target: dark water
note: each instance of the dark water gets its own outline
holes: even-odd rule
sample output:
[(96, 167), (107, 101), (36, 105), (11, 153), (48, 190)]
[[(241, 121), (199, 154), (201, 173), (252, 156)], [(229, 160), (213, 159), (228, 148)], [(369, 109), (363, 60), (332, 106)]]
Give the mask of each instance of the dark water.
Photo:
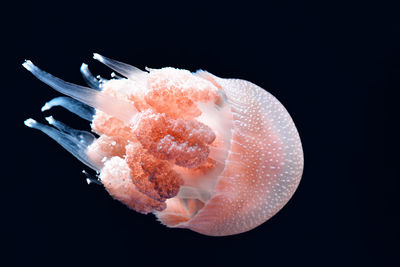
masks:
[[(4, 160), (1, 167), (7, 169), (2, 178), (2, 220), (6, 250), (1, 249), (2, 259), (11, 263), (3, 266), (143, 266), (164, 265), (249, 266), (395, 266), (399, 249), (399, 210), (396, 204), (398, 190), (395, 172), (398, 162), (388, 126), (399, 122), (391, 116), (397, 108), (390, 105), (390, 95), (399, 88), (400, 62), (400, 26), (396, 9), (388, 5), (353, 1), (344, 3), (320, 1), (308, 2), (284, 1), (266, 4), (246, 4), (191, 2), (181, 5), (150, 3), (78, 3), (34, 2), (7, 5), (3, 12), (11, 15), (4, 21), (3, 44), (3, 105), (2, 128)], [(25, 127), (22, 122), (29, 117), (42, 121), (49, 113), (43, 114), (39, 110), (45, 102), (59, 94), (34, 78), (20, 66), (24, 59), (30, 59), (39, 66), (68, 81), (84, 84), (79, 72), (81, 62), (88, 63), (93, 73), (109, 77), (109, 70), (91, 58), (93, 51), (130, 63), (140, 68), (172, 66), (191, 70), (204, 69), (219, 76), (241, 78), (254, 82), (275, 95), (290, 112), (299, 130), (305, 155), (305, 167), (302, 181), (296, 193), (283, 210), (262, 226), (244, 234), (220, 238), (207, 237), (185, 230), (168, 229), (158, 223), (152, 215), (144, 216), (131, 211), (112, 199), (99, 185), (87, 185), (81, 171), (85, 167), (45, 135)], [(90, 129), (86, 122), (60, 108), (55, 108), (51, 113), (56, 118), (76, 128)]]

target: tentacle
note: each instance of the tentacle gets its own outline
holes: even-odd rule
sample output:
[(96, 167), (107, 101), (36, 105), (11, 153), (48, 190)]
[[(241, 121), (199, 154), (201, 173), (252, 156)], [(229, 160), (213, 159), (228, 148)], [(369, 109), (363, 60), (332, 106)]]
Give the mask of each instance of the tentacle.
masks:
[(83, 77), (86, 82), (91, 88), (101, 91), (101, 86), (100, 81), (93, 76), (89, 69), (87, 64), (83, 63), (81, 64), (80, 70)]
[(48, 122), (49, 124), (54, 126), (55, 127), (59, 130), (75, 138), (81, 143), (88, 146), (91, 145), (96, 138), (94, 135), (89, 132), (81, 130), (78, 130), (74, 129), (67, 125), (57, 120), (56, 120), (51, 116), (45, 118)]
[(50, 109), (55, 106), (61, 106), (80, 117), (89, 121), (92, 121), (95, 114), (95, 109), (72, 98), (68, 97), (58, 97), (53, 99), (46, 103), (45, 104), (41, 109), (41, 111), (45, 111)]
[(137, 114), (137, 110), (132, 103), (111, 96), (100, 91), (66, 82), (36, 67), (31, 61), (28, 60), (23, 63), (24, 67), (31, 72), (34, 76), (54, 89), (77, 100), (102, 111), (123, 121), (129, 123), (133, 116)]
[(84, 170), (81, 172), (84, 173), (86, 177), (86, 180), (88, 184), (94, 183), (95, 184), (102, 185), (101, 180), (96, 176), (94, 176), (90, 174)]
[(136, 79), (138, 74), (140, 75), (141, 74), (145, 73), (145, 72), (135, 67), (128, 64), (117, 61), (100, 55), (94, 52), (93, 57), (93, 58), (99, 61), (115, 71), (121, 74), (130, 79)]
[(89, 159), (86, 153), (88, 145), (79, 141), (79, 140), (69, 133), (60, 131), (50, 126), (39, 123), (32, 119), (28, 119), (24, 121), (26, 126), (30, 127), (41, 131), (50, 137), (58, 143), (83, 163), (94, 170), (99, 171), (101, 167), (96, 164)]

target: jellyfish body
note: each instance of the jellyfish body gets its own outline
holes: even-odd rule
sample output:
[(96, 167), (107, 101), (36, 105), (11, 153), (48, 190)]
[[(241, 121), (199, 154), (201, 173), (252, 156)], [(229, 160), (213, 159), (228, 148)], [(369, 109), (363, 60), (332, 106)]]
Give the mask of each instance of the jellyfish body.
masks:
[(46, 110), (54, 106), (62, 106), (92, 123), (92, 130), (99, 138), (88, 132), (73, 129), (51, 117), (46, 118), (53, 128), (30, 119), (24, 122), (27, 126), (41, 130), (55, 140), (85, 164), (99, 173), (98, 178), (88, 177), (88, 181), (102, 183), (109, 194), (135, 211), (146, 214), (153, 213), (161, 223), (169, 227), (186, 228), (206, 235), (219, 236), (238, 234), (254, 228), (269, 219), (283, 207), (294, 193), (301, 179), (303, 167), (303, 152), (298, 132), (288, 112), (276, 98), (258, 86), (245, 80), (220, 78), (205, 71), (192, 72), (170, 68), (140, 70), (132, 66), (94, 54), (95, 58), (126, 77), (113, 76), (111, 80), (93, 78), (85, 63), (81, 66), (81, 71), (90, 88), (67, 83), (41, 70), (27, 60), (23, 65), (38, 78), (58, 91), (71, 97), (58, 97), (47, 103), (41, 110)]

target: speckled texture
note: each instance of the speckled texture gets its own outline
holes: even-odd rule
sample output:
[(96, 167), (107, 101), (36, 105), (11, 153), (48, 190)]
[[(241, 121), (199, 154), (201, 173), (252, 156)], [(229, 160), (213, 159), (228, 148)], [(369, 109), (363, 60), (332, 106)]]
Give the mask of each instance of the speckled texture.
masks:
[(263, 223), (275, 214), (284, 206), (294, 193), (301, 179), (303, 168), (303, 154), (300, 139), (294, 123), (286, 110), (276, 98), (261, 88), (247, 81), (234, 79), (221, 79), (214, 77), (217, 83), (221, 85), (225, 92), (228, 99), (232, 104), (233, 126), (233, 139), (231, 152), (238, 152), (238, 154), (231, 153), (228, 160), (236, 163), (228, 163), (219, 178), (214, 196), (198, 214), (189, 221), (175, 226), (189, 228), (200, 233), (218, 236), (235, 234), (247, 231)]
[[(261, 88), (247, 81), (234, 79), (220, 79), (206, 72), (199, 72), (195, 75), (183, 70), (168, 68), (151, 72), (142, 93), (129, 91), (129, 86), (123, 81), (125, 90), (120, 90), (118, 82), (106, 86), (108, 93), (130, 100), (143, 96), (142, 108), (131, 126), (100, 112), (96, 116), (92, 124), (95, 131), (109, 135), (114, 138), (101, 138), (94, 143), (100, 148), (107, 149), (102, 154), (109, 156), (119, 156), (123, 150), (119, 149), (112, 153), (109, 143), (118, 138), (124, 140), (126, 153), (124, 157), (130, 170), (130, 178), (136, 190), (145, 195), (147, 200), (151, 199), (167, 205), (153, 210), (160, 222), (170, 227), (178, 227), (187, 228), (203, 234), (217, 236), (236, 234), (247, 231), (263, 223), (279, 211), (288, 201), (298, 186), (302, 174), (303, 164), (303, 156), (301, 144), (296, 128), (287, 111), (277, 99)], [(232, 120), (229, 128), (208, 127), (208, 121), (198, 122), (196, 117), (202, 114), (193, 100), (212, 103), (204, 108), (204, 112), (212, 111), (223, 120)], [(227, 156), (220, 158), (223, 165), (221, 172), (212, 174), (214, 163), (209, 160), (209, 145), (214, 145), (215, 151), (224, 150), (221, 141), (213, 143), (217, 136), (230, 136)], [(224, 105), (228, 105), (229, 115), (221, 113), (215, 104), (220, 100), (218, 96), (223, 96)], [(189, 185), (195, 193), (189, 193), (189, 198), (184, 198), (188, 193), (177, 194), (181, 185)], [(197, 201), (194, 195), (206, 192), (210, 197), (202, 201)], [(207, 175), (211, 182), (204, 186), (198, 186)], [(132, 209), (143, 208), (143, 206), (130, 203)], [(118, 191), (107, 189), (114, 192), (113, 196), (119, 200)], [(173, 168), (174, 164), (183, 168)], [(196, 85), (200, 87), (198, 95)], [(215, 93), (218, 87), (219, 93)]]
[[(247, 81), (234, 79), (222, 79), (203, 71), (194, 73), (184, 70), (168, 68), (143, 72), (131, 66), (105, 58), (95, 53), (95, 57), (107, 65), (116, 68), (129, 79), (118, 78), (107, 81), (102, 79), (100, 87), (95, 81), (95, 90), (67, 83), (39, 69), (28, 60), (23, 65), (37, 77), (57, 90), (89, 105), (92, 109), (74, 101), (62, 101), (58, 103), (73, 110), (82, 117), (92, 121), (92, 131), (100, 135), (99, 139), (90, 133), (73, 129), (49, 117), (48, 121), (54, 128), (29, 119), (24, 122), (29, 127), (38, 129), (55, 140), (85, 164), (100, 173), (98, 182), (92, 178), (88, 179), (97, 183), (102, 183), (111, 196), (140, 213), (154, 213), (159, 221), (169, 227), (187, 228), (206, 235), (217, 236), (237, 234), (254, 228), (267, 220), (281, 209), (294, 193), (301, 179), (303, 167), (303, 154), (299, 135), (291, 118), (281, 103), (263, 89)], [(92, 82), (97, 78), (87, 77)]]

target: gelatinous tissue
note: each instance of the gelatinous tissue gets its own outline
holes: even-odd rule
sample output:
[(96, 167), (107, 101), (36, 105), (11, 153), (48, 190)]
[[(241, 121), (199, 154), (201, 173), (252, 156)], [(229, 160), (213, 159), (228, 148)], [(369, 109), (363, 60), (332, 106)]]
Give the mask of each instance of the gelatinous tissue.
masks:
[(46, 118), (49, 126), (28, 118), (24, 123), (29, 127), (40, 130), (52, 138), (87, 166), (96, 171), (97, 175), (91, 175), (85, 171), (88, 181), (102, 184), (111, 196), (135, 211), (145, 214), (153, 213), (161, 223), (169, 227), (187, 228), (206, 235), (221, 236), (241, 233), (252, 229), (266, 221), (280, 210), (293, 195), (301, 179), (303, 168), (303, 151), (297, 130), (289, 114), (280, 102), (265, 90), (246, 80), (220, 78), (205, 71), (190, 72), (186, 70), (171, 68), (141, 70), (124, 63), (94, 53), (94, 58), (111, 68), (122, 76), (113, 73), (109, 80), (92, 75), (86, 64), (82, 64), (81, 72), (89, 87), (81, 86), (66, 82), (43, 71), (27, 60), (22, 65), (39, 79), (64, 95), (51, 100), (42, 107), (43, 112), (55, 106), (60, 106), (91, 122), (92, 133), (74, 129), (50, 116)]

